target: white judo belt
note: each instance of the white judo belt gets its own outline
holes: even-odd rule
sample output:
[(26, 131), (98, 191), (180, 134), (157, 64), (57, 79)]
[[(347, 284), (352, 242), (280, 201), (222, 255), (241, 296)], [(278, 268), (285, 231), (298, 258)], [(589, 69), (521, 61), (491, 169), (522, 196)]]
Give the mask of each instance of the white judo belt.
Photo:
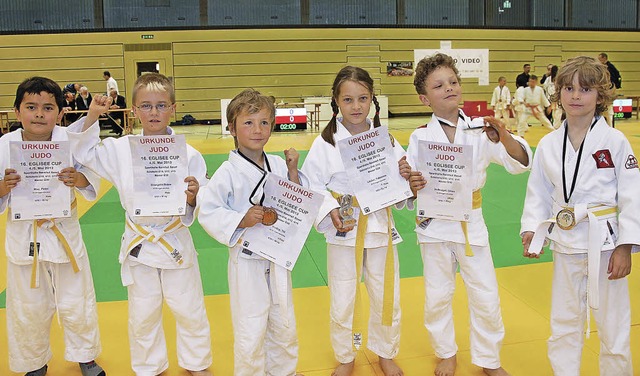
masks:
[(614, 207), (601, 205), (590, 207), (586, 204), (578, 204), (573, 207), (560, 207), (554, 203), (554, 212), (557, 214), (539, 224), (529, 247), (529, 253), (535, 254), (539, 254), (544, 244), (546, 236), (552, 231), (554, 226), (559, 228), (564, 231), (570, 230), (579, 223), (584, 221), (588, 221), (588, 240), (587, 259), (588, 263), (587, 286), (587, 299), (589, 307), (593, 309), (598, 309), (599, 305), (598, 282), (600, 263), (600, 255), (603, 243), (599, 229), (598, 219), (613, 217), (617, 217), (617, 207)]

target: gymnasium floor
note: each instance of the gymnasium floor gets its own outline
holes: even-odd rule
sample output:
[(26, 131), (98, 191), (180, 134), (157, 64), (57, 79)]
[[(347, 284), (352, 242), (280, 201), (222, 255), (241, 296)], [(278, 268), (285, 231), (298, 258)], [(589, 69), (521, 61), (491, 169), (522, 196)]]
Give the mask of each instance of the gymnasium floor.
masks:
[[(483, 190), (483, 207), (490, 234), (499, 285), (502, 311), (506, 332), (502, 353), (502, 365), (513, 375), (539, 376), (552, 375), (546, 355), (546, 340), (549, 335), (551, 272), (551, 257), (547, 254), (539, 262), (522, 258), (518, 232), (527, 175), (511, 176), (494, 165), (489, 172), (488, 183)], [(110, 376), (132, 375), (128, 348), (126, 291), (120, 284), (117, 256), (119, 240), (124, 227), (122, 211), (115, 191), (104, 181), (100, 199), (92, 203), (79, 199), (79, 210), (84, 237), (89, 251), (96, 288), (103, 351), (98, 360)], [(326, 286), (326, 252), (324, 240), (313, 229), (294, 271), (294, 301), (298, 326), (300, 353), (298, 371), (307, 376), (329, 375), (336, 365), (329, 341), (329, 298)], [(421, 275), (422, 265), (413, 228), (413, 212), (396, 211), (394, 215), (404, 242), (399, 246), (401, 275), (402, 335), (400, 352), (396, 360), (408, 376), (432, 375), (437, 361), (431, 348), (423, 321), (424, 290)], [(201, 267), (207, 310), (212, 330), (213, 374), (220, 376), (232, 375), (233, 343), (226, 276), (227, 251), (196, 224), (192, 229)], [(232, 137), (220, 135), (220, 126), (176, 126), (177, 132), (187, 134), (188, 142), (205, 155), (210, 175), (224, 159), (233, 145)], [(466, 376), (484, 375), (480, 369), (470, 364), (468, 317), (464, 288), (458, 276), (458, 287), (454, 301), (455, 322), (459, 349), (457, 375)], [(633, 271), (629, 279), (632, 304), (632, 345), (636, 376), (640, 374), (640, 258), (635, 255)], [(52, 328), (52, 347), (55, 355), (49, 364), (49, 376), (80, 375), (78, 365), (63, 360), (63, 342), (61, 330), (55, 319)], [(291, 146), (305, 153), (318, 133), (307, 131), (294, 133), (274, 133), (267, 147), (267, 152), (279, 152)], [(16, 375), (8, 370), (5, 319), (6, 257), (0, 258), (0, 375)], [(598, 375), (598, 339), (593, 322), (591, 337), (585, 341), (582, 363), (582, 375)], [(389, 122), (390, 131), (405, 147), (413, 129), (427, 121), (424, 117), (393, 118)], [(187, 376), (187, 372), (179, 368), (176, 361), (174, 320), (165, 306), (165, 325), (171, 365), (165, 376)], [(358, 354), (354, 376), (383, 376), (374, 354), (365, 349)], [(616, 126), (627, 135), (637, 154), (640, 150), (640, 122), (635, 119), (616, 122)], [(525, 138), (534, 146), (547, 131), (541, 126), (533, 125)], [(6, 217), (0, 219), (0, 241), (4, 242), (4, 225)]]

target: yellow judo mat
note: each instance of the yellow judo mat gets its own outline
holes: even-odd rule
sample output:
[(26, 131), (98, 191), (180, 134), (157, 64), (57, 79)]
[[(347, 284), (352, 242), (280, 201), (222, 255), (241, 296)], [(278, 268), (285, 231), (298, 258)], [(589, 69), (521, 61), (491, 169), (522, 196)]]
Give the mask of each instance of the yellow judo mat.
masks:
[[(546, 352), (546, 341), (550, 333), (549, 324), (552, 263), (528, 264), (496, 269), (502, 312), (506, 333), (501, 353), (502, 366), (513, 375), (532, 376), (552, 375)], [(329, 295), (326, 287), (296, 288), (293, 293), (299, 336), (299, 356), (298, 371), (307, 376), (330, 375), (336, 365), (329, 340)], [(400, 352), (396, 360), (407, 376), (432, 375), (437, 362), (423, 324), (424, 287), (421, 276), (401, 279), (402, 332)], [(127, 301), (97, 303), (103, 351), (97, 360), (109, 375), (118, 376), (133, 375), (130, 365), (127, 330)], [(214, 359), (211, 371), (215, 376), (233, 375), (233, 342), (228, 295), (205, 296), (205, 301), (212, 332), (212, 348)], [(470, 362), (467, 298), (461, 279), (458, 274), (457, 288), (453, 304), (457, 343), (459, 347), (457, 376), (481, 376), (484, 372)], [(220, 135), (220, 126), (177, 127), (177, 132), (187, 134), (187, 141), (204, 154), (225, 154), (233, 147), (232, 137)], [(640, 256), (634, 255), (632, 272), (629, 278), (632, 315), (631, 343), (636, 375), (640, 375)], [(81, 375), (77, 364), (65, 361), (62, 331), (54, 317), (51, 335), (53, 358), (49, 363), (49, 376)], [(318, 132), (275, 133), (267, 146), (267, 151), (281, 151), (292, 146), (300, 150), (308, 150)], [(582, 362), (582, 375), (598, 375), (599, 343), (595, 323), (592, 319), (590, 339), (585, 340)], [(168, 376), (189, 375), (177, 365), (174, 321), (170, 311), (165, 306), (164, 317), (170, 367), (163, 375)], [(389, 124), (390, 131), (405, 147), (413, 129), (425, 123), (426, 117), (390, 119)], [(358, 352), (354, 376), (383, 376), (375, 355), (367, 350)], [(5, 309), (0, 309), (0, 375), (19, 375), (9, 371), (8, 364)], [(627, 135), (637, 155), (640, 150), (640, 122), (635, 119), (616, 122), (616, 126)], [(533, 146), (549, 131), (540, 126), (532, 125), (525, 139)], [(6, 287), (6, 257), (0, 257), (0, 292)], [(85, 214), (91, 204), (79, 198), (79, 215)], [(0, 240), (4, 242), (5, 215), (0, 221)], [(105, 184), (102, 194), (109, 188)]]

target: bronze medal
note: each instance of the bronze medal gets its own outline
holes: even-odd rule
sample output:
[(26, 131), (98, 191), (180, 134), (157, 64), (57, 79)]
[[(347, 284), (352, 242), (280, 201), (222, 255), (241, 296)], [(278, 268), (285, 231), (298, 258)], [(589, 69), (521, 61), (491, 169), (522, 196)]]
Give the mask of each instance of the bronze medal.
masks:
[(576, 224), (575, 219), (575, 215), (573, 211), (569, 208), (564, 208), (558, 212), (556, 216), (556, 222), (559, 228), (563, 230), (569, 230), (573, 228)]
[(263, 215), (262, 224), (266, 226), (270, 226), (276, 223), (278, 219), (278, 215), (275, 209), (274, 209), (270, 207), (263, 207)]

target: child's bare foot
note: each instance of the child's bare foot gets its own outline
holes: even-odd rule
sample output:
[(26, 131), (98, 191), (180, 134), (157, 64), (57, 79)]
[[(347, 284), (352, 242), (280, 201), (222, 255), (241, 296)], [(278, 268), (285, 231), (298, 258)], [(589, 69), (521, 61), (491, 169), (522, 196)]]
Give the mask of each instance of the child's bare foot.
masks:
[(435, 376), (453, 376), (455, 373), (457, 362), (456, 355), (453, 355), (451, 358), (441, 359), (434, 372)]
[(349, 376), (352, 374), (354, 367), (355, 360), (349, 363), (342, 363), (337, 367), (336, 368), (331, 375), (332, 376)]
[(211, 376), (214, 374), (207, 369), (204, 370), (198, 371), (194, 371), (188, 370), (189, 373), (193, 376)]
[(385, 376), (403, 376), (404, 374), (401, 368), (397, 365), (393, 359), (389, 359), (381, 357), (379, 357), (379, 364)]
[(505, 371), (502, 367), (500, 367), (495, 369), (483, 368), (484, 373), (489, 376), (510, 376), (510, 374)]

